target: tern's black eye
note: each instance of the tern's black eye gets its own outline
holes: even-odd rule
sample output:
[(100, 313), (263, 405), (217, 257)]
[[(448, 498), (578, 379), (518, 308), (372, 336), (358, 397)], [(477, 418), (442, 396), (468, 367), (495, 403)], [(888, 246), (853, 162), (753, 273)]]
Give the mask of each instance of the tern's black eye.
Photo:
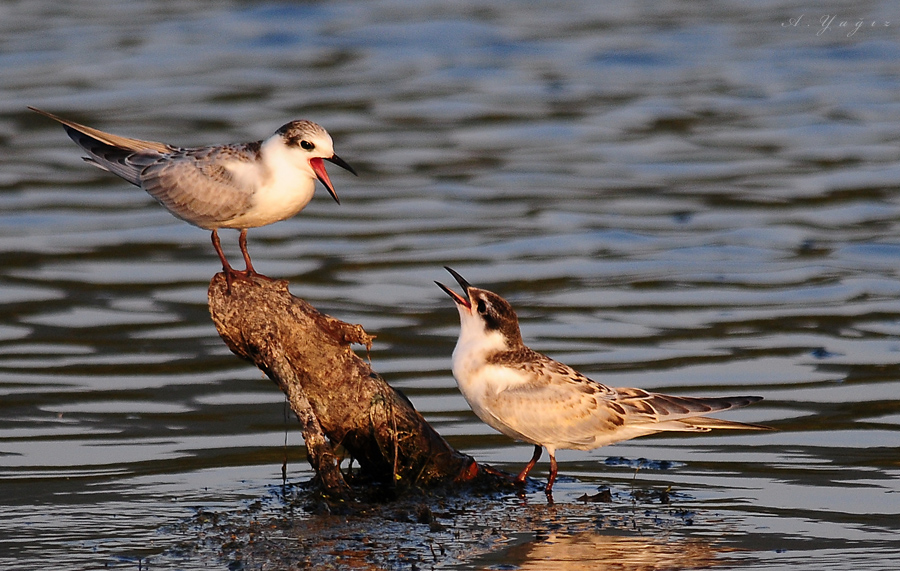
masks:
[(477, 306), (477, 310), (479, 314), (485, 314), (486, 310), (486, 305), (484, 301), (483, 300), (479, 300)]
[(300, 143), (300, 147), (305, 150), (308, 151), (315, 149), (315, 145), (312, 143), (306, 140), (301, 140)]

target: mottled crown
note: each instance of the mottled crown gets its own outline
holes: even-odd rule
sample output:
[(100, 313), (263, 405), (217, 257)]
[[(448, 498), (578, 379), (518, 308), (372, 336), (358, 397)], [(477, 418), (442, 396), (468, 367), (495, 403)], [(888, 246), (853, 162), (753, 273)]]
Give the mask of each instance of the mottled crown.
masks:
[(275, 133), (282, 136), (287, 146), (300, 146), (302, 141), (310, 141), (311, 139), (324, 138), (330, 139), (330, 137), (325, 129), (319, 125), (311, 121), (305, 120), (298, 120), (289, 122), (278, 129)]

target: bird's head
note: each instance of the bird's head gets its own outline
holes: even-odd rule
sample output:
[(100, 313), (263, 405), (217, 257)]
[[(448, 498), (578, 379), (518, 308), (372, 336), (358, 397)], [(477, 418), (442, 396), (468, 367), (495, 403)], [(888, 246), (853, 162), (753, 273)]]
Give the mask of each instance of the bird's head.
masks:
[(440, 282), (434, 282), (452, 298), (456, 305), (460, 315), (461, 325), (461, 336), (492, 336), (499, 333), (508, 349), (522, 343), (517, 316), (511, 305), (499, 295), (490, 291), (471, 286), (461, 275), (449, 267), (444, 267), (456, 280), (463, 290), (462, 296)]
[(324, 185), (336, 202), (341, 203), (324, 166), (323, 159), (331, 162), (356, 175), (356, 171), (347, 163), (335, 154), (331, 137), (325, 129), (313, 122), (306, 120), (299, 120), (284, 124), (267, 142), (278, 144), (295, 167), (317, 179)]

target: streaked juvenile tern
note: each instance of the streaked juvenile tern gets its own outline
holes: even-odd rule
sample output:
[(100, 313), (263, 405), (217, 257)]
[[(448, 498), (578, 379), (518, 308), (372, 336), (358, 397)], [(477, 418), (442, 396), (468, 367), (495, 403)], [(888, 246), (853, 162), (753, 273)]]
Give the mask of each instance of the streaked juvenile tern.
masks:
[[(314, 193), (316, 178), (324, 185), (336, 202), (340, 202), (323, 164), (327, 160), (355, 174), (354, 169), (334, 153), (332, 139), (325, 129), (311, 121), (299, 120), (285, 124), (265, 141), (189, 148), (181, 148), (168, 144), (122, 137), (85, 126), (30, 106), (31, 110), (61, 123), (72, 140), (88, 153), (85, 161), (110, 172), (145, 190), (175, 216), (196, 226), (212, 231), (212, 243), (220, 259), (229, 284), (234, 276), (256, 276), (247, 248), (247, 229), (267, 225), (294, 216), (309, 203)], [(239, 229), (239, 244), (246, 266), (243, 272), (233, 270), (221, 248), (218, 233), (219, 228)]]
[(515, 480), (521, 485), (542, 454), (542, 447), (547, 448), (550, 456), (550, 471), (545, 493), (550, 494), (557, 475), (556, 449), (590, 450), (609, 444), (664, 431), (703, 432), (718, 429), (769, 430), (769, 427), (704, 417), (710, 413), (742, 407), (761, 400), (759, 396), (713, 397), (682, 397), (653, 393), (634, 388), (611, 388), (589, 378), (569, 367), (529, 348), (523, 342), (516, 313), (508, 302), (495, 293), (471, 286), (462, 276), (450, 268), (446, 268), (464, 290), (462, 295), (435, 281), (456, 303), (461, 322), (460, 335), (452, 357), (452, 369), (460, 390), (473, 411), (482, 421), (505, 435), (534, 445), (534, 455)]

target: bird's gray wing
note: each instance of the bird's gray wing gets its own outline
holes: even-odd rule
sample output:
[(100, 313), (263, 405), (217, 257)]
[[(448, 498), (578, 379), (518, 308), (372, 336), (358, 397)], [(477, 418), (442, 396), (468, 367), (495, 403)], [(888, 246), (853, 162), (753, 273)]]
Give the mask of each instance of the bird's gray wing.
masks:
[(86, 161), (115, 174), (136, 185), (140, 185), (140, 173), (143, 168), (163, 156), (176, 150), (173, 146), (162, 143), (129, 138), (111, 134), (72, 121), (33, 107), (28, 107), (33, 111), (61, 123), (69, 137), (87, 153)]
[(256, 189), (246, 185), (233, 176), (226, 165), (237, 163), (248, 163), (258, 159), (259, 143), (179, 150), (146, 166), (140, 174), (140, 185), (176, 216), (203, 228), (214, 229), (244, 213), (251, 207), (253, 193)]
[[(33, 107), (27, 107), (33, 111), (61, 123), (69, 131), (73, 131), (103, 144), (132, 152), (142, 152), (149, 151), (163, 154), (172, 151), (173, 147), (164, 143), (129, 138), (111, 134), (86, 126)], [(76, 143), (81, 144), (77, 139)]]

